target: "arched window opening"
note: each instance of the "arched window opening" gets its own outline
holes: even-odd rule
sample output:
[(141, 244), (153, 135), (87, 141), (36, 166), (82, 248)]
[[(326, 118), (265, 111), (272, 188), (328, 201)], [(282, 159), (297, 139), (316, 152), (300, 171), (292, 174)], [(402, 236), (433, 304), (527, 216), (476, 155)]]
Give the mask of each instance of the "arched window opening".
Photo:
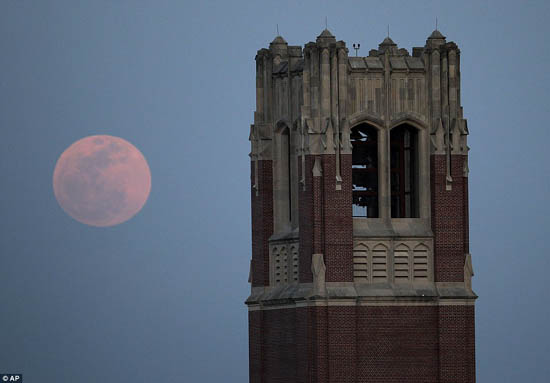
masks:
[(379, 216), (378, 192), (378, 143), (377, 130), (373, 127), (366, 124), (362, 124), (352, 129), (350, 137), (353, 148), (352, 157), (353, 209), (352, 213), (354, 217), (362, 217), (375, 218)]
[(293, 130), (284, 122), (279, 122), (274, 133), (273, 164), (273, 203), (274, 233), (283, 234), (296, 230), (299, 222), (298, 197), (298, 164), (296, 152), (298, 134)]
[(402, 125), (391, 130), (390, 137), (390, 156), (391, 190), (391, 218), (415, 218), (419, 216), (418, 201), (418, 134), (416, 129), (408, 125)]

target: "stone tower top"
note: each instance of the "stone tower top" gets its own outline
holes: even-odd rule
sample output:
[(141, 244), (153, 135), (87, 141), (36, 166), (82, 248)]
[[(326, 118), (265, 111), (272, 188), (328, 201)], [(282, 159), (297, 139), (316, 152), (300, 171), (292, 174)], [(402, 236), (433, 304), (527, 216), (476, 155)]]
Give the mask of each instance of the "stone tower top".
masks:
[(446, 38), (440, 31), (436, 29), (432, 33), (428, 38), (426, 42), (426, 46), (430, 48), (435, 48), (444, 45), (446, 42)]
[(389, 36), (385, 38), (381, 44), (378, 45), (380, 46), (395, 46), (397, 45)]
[(436, 29), (432, 33), (428, 38), (429, 39), (440, 39), (445, 40), (446, 38), (440, 31)]
[(250, 382), (379, 382), (386, 381), (475, 383), (474, 294), (471, 283), (473, 272), (469, 246), (468, 207), (468, 128), (461, 104), (460, 50), (436, 29), (422, 46), (413, 47), (411, 54), (388, 36), (365, 57), (349, 57), (346, 45), (326, 29), (304, 46), (290, 45), (279, 35), (256, 55), (256, 109), (250, 130), (252, 245), (250, 272), (251, 293), (247, 301), (249, 312)]
[(284, 45), (288, 45), (286, 41), (282, 36), (279, 35), (275, 37), (275, 38), (271, 43), (271, 45), (277, 45), (281, 44)]
[(335, 37), (328, 29), (324, 29), (321, 33), (317, 38), (317, 39), (326, 38), (330, 39), (334, 39)]
[(397, 45), (388, 35), (379, 45), (379, 53), (382, 54), (387, 51), (390, 53), (395, 54), (398, 50)]

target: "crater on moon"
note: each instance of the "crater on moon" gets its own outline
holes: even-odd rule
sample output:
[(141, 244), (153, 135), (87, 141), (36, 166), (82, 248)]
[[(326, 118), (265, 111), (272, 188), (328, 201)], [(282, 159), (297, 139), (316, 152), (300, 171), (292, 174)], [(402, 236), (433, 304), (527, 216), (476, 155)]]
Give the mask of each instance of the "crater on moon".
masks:
[(151, 176), (148, 164), (141, 152), (133, 145), (121, 138), (107, 135), (99, 135), (86, 137), (74, 143), (65, 150), (59, 158), (56, 164), (53, 176), (53, 186), (56, 199), (65, 212), (78, 221), (93, 226), (112, 226), (127, 221), (140, 211), (149, 196), (151, 185)]

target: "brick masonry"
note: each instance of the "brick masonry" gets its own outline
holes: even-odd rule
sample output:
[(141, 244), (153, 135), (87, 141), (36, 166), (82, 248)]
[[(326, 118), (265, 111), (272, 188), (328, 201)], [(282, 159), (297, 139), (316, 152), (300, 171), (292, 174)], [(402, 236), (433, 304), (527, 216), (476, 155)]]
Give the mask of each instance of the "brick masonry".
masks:
[[(269, 248), (268, 241), (273, 232), (273, 186), (272, 175), (273, 173), (271, 160), (263, 160), (257, 161), (258, 167), (258, 178), (257, 182), (258, 190), (258, 196), (252, 186), (251, 188), (252, 244), (252, 286), (255, 287), (269, 285)], [(251, 174), (253, 178), (255, 173), (254, 168), (255, 164), (253, 160), (251, 163)]]
[[(311, 254), (314, 254), (313, 247), (313, 195), (308, 188), (304, 189), (302, 185), (299, 186), (299, 225), (300, 229), (299, 250), (299, 261), (300, 265), (299, 272), (299, 281), (302, 283), (309, 283), (313, 281), (311, 269)], [(306, 185), (312, 185), (312, 172), (314, 160), (313, 156), (305, 156), (305, 170), (306, 168), (305, 179)], [(303, 178), (301, 165), (299, 167), (299, 179)], [(301, 164), (302, 159), (300, 156), (299, 160)]]
[(250, 339), (250, 375), (252, 383), (291, 382), (346, 383), (350, 382), (388, 383), (475, 382), (473, 306), (363, 306), (309, 307), (249, 312), (250, 333), (256, 335)]
[(327, 272), (326, 278), (327, 282), (353, 282), (353, 232), (352, 209), (352, 182), (351, 177), (352, 163), (351, 154), (340, 155), (341, 161), (340, 165), (342, 181), (341, 190), (336, 190), (336, 162), (335, 155), (323, 155), (323, 222), (323, 246), (321, 250), (325, 257)]
[(446, 155), (431, 155), (431, 188), (432, 192), (431, 201), (432, 226), (435, 247), (434, 252), (435, 280), (439, 282), (464, 282), (464, 270), (465, 254), (469, 253), (468, 208), (468, 178), (464, 176), (464, 162), (467, 156), (461, 155), (451, 155), (451, 162), (452, 190), (446, 190)]
[(474, 306), (441, 306), (439, 309), (439, 363), (440, 383), (469, 382), (475, 382), (475, 333)]
[[(341, 155), (341, 190), (336, 190), (336, 164), (335, 155), (327, 155), (317, 156), (321, 159), (323, 175), (317, 179), (312, 176), (312, 172), (315, 156), (306, 156), (306, 185), (310, 185), (311, 190), (300, 188), (299, 197), (300, 231), (300, 282), (312, 282), (311, 263), (311, 253), (323, 253), (327, 269), (327, 282), (353, 282), (353, 232), (352, 209), (351, 155)], [(301, 180), (301, 166), (299, 172)]]

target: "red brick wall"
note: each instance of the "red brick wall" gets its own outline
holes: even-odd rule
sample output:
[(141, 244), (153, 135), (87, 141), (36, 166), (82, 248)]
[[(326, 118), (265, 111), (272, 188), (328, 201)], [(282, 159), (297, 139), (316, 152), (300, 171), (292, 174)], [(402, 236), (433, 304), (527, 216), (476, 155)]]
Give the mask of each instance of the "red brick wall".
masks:
[[(299, 245), (299, 281), (302, 283), (309, 283), (313, 281), (311, 269), (311, 257), (313, 253), (313, 211), (312, 178), (312, 171), (314, 160), (313, 156), (306, 155), (305, 158), (305, 174), (306, 188), (305, 192), (302, 184), (299, 185), (299, 228), (300, 232)], [(302, 157), (298, 157), (299, 165), (299, 179), (303, 179), (302, 172)]]
[[(341, 164), (342, 190), (336, 191), (336, 182), (335, 155), (306, 156), (306, 191), (300, 184), (299, 201), (300, 253), (300, 266), (299, 270), (301, 282), (312, 282), (311, 263), (311, 256), (315, 253), (323, 253), (327, 269), (326, 280), (330, 282), (337, 281), (353, 281), (353, 232), (352, 207), (351, 154), (341, 156)], [(313, 177), (312, 172), (316, 156), (322, 160), (322, 177)], [(300, 179), (302, 170), (300, 161), (299, 171)]]
[(308, 324), (310, 337), (309, 341), (312, 347), (310, 356), (309, 369), (310, 382), (328, 383), (329, 371), (329, 358), (328, 341), (327, 337), (329, 324), (327, 320), (327, 307), (309, 307), (309, 320)]
[(289, 382), (344, 383), (348, 382), (391, 383), (415, 382), (475, 383), (474, 306), (331, 306), (249, 312), (250, 356), (250, 383)]
[[(252, 287), (269, 285), (269, 245), (268, 240), (273, 233), (273, 187), (272, 164), (272, 160), (262, 160), (257, 162), (258, 166), (258, 179), (257, 184), (259, 188), (259, 192), (256, 196), (256, 191), (251, 187), (252, 239)], [(251, 181), (253, 186), (254, 178), (254, 160), (251, 163)]]
[(263, 353), (262, 357), (263, 365), (263, 383), (286, 383), (295, 381), (296, 373), (296, 310), (292, 309), (283, 309), (281, 310), (267, 310), (263, 312), (264, 325), (262, 327)]
[(357, 307), (343, 306), (333, 306), (328, 309), (328, 349), (329, 355), (328, 360), (329, 382), (348, 383), (356, 383), (356, 378), (357, 359), (356, 348), (358, 347), (357, 326), (358, 322), (357, 317)]
[(439, 306), (439, 341), (440, 357), (439, 363), (440, 383), (475, 383), (475, 329), (474, 306)]
[(296, 309), (288, 309), (257, 311), (249, 312), (249, 323), (250, 383), (270, 383), (274, 382), (283, 383), (295, 382), (310, 383), (310, 366), (312, 365), (313, 345), (310, 341), (312, 332), (312, 311), (306, 307)]
[(435, 281), (440, 282), (463, 282), (465, 254), (469, 252), (468, 237), (468, 189), (467, 182), (468, 178), (463, 176), (464, 162), (467, 156), (459, 155), (451, 155), (451, 162), (452, 190), (446, 191), (446, 155), (431, 155), (431, 201), (432, 229), (434, 233), (434, 253)]
[(296, 314), (296, 334), (295, 338), (296, 350), (296, 383), (310, 383), (309, 376), (309, 371), (310, 361), (313, 349), (312, 343), (308, 341), (311, 337), (311, 327), (307, 324), (311, 323), (309, 319), (310, 313), (308, 308), (299, 308), (295, 310)]
[[(323, 253), (324, 249), (323, 229), (324, 217), (323, 205), (324, 201), (323, 197), (323, 186), (324, 188), (323, 175), (319, 176), (313, 176), (310, 186), (310, 193), (312, 193), (312, 205), (313, 239), (313, 254)], [(322, 156), (313, 156), (313, 165), (317, 161), (321, 161), (321, 169), (322, 167)]]
[(364, 306), (358, 308), (357, 331), (357, 372), (358, 382), (381, 383), (389, 383), (438, 382), (438, 325), (437, 306)]
[[(463, 202), (464, 200), (463, 207), (463, 216), (462, 214), (463, 222), (463, 244), (464, 254), (469, 253), (469, 200), (468, 181), (468, 177), (463, 177), (462, 182), (462, 188)], [(462, 163), (462, 166), (467, 165), (468, 160), (466, 156), (459, 156), (462, 157), (460, 163)], [(462, 175), (464, 172), (462, 168)], [(455, 171), (459, 171), (456, 168)]]
[(352, 154), (341, 155), (341, 164), (342, 190), (336, 190), (336, 155), (323, 155), (323, 234), (322, 251), (327, 270), (326, 277), (326, 282), (353, 282), (353, 232), (352, 209)]
[(263, 311), (254, 311), (248, 313), (249, 337), (249, 379), (250, 383), (258, 383), (262, 382), (262, 315)]

